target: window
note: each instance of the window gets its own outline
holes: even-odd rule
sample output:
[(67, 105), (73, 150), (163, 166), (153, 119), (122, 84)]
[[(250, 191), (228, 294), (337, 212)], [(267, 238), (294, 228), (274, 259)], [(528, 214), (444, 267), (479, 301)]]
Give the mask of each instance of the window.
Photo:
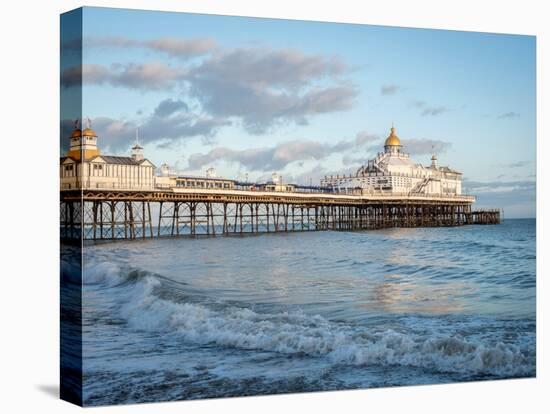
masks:
[(65, 167), (65, 171), (73, 171), (73, 165), (66, 165)]

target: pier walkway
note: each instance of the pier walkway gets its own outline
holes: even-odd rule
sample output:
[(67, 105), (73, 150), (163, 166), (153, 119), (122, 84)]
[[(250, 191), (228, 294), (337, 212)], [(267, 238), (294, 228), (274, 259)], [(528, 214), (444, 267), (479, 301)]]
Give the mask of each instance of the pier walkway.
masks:
[(400, 227), (420, 227), (457, 226), (471, 224), (498, 224), (500, 220), (500, 210), (484, 210), (472, 211), (471, 207), (476, 198), (468, 195), (429, 195), (405, 193), (366, 192), (356, 191), (345, 193), (301, 192), (286, 192), (185, 188), (145, 190), (103, 189), (77, 189), (61, 191), (61, 239), (108, 240), (162, 237), (166, 236), (233, 235), (252, 233), (335, 230), (352, 231)]

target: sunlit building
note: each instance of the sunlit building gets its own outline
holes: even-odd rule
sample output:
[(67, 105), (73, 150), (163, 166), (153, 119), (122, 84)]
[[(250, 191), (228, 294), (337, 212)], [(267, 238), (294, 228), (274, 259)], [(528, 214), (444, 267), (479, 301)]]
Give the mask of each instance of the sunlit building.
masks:
[(225, 178), (217, 176), (214, 168), (209, 168), (204, 176), (180, 174), (171, 172), (169, 166), (166, 164), (162, 164), (160, 168), (160, 174), (155, 177), (155, 186), (159, 189), (186, 188), (211, 189), (223, 189), (227, 190), (234, 189), (236, 184), (235, 180)]
[(89, 124), (84, 130), (75, 127), (70, 137), (70, 146), (66, 156), (60, 158), (60, 171), (61, 189), (87, 188), (92, 189), (120, 189), (145, 190), (154, 188), (154, 174), (155, 166), (148, 160), (144, 158), (143, 149), (136, 140), (131, 156), (117, 156), (101, 154), (97, 144), (97, 135)]
[(367, 165), (361, 166), (354, 174), (346, 175), (326, 176), (321, 181), (321, 186), (341, 190), (348, 188), (359, 188), (366, 192), (380, 192), (434, 195), (460, 195), (462, 191), (462, 173), (445, 166), (439, 166), (436, 154), (431, 157), (431, 165), (427, 166), (414, 162), (407, 153), (403, 152), (403, 146), (392, 125), (391, 131), (384, 144), (384, 152), (378, 153), (374, 159), (368, 161)]

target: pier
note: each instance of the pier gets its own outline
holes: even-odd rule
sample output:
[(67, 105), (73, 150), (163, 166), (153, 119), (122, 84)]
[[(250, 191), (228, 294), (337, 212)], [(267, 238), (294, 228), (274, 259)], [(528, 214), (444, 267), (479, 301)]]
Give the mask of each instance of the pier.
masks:
[(172, 173), (166, 163), (158, 168), (146, 158), (137, 138), (130, 157), (102, 154), (97, 144), (98, 137), (89, 120), (87, 128), (80, 130), (78, 119), (69, 140), (71, 145), (65, 156), (60, 158), (60, 233), (63, 240), (100, 240), (141, 239), (174, 236), (217, 236), (306, 231), (359, 231), (401, 227), (434, 227), (500, 223), (500, 210), (471, 210), (476, 197), (462, 194), (462, 173), (446, 166), (440, 166), (436, 154), (432, 154), (430, 166), (424, 166), (415, 162), (406, 154), (393, 126), (384, 144), (384, 150), (353, 174), (325, 177), (318, 186), (286, 182), (275, 171), (270, 181), (258, 182), (241, 181), (217, 176), (213, 167), (208, 168), (205, 176)]
[(382, 229), (394, 227), (425, 227), (458, 226), (474, 224), (500, 224), (500, 210), (472, 210), (471, 206), (476, 197), (464, 195), (425, 195), (402, 193), (362, 193), (356, 194), (280, 192), (212, 189), (173, 189), (168, 190), (121, 190), (87, 189), (61, 190), (60, 223), (61, 238), (65, 240), (100, 240), (139, 239), (178, 236), (223, 236), (266, 233), (314, 231), (356, 231)]

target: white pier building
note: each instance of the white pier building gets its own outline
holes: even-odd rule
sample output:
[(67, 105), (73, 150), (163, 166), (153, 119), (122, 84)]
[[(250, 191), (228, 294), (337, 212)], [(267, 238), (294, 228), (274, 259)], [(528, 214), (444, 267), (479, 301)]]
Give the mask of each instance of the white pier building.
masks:
[(438, 166), (436, 154), (431, 157), (432, 163), (427, 167), (413, 161), (408, 154), (403, 151), (403, 146), (392, 125), (391, 132), (384, 143), (384, 152), (380, 153), (365, 165), (359, 168), (354, 175), (328, 176), (321, 180), (321, 187), (328, 187), (339, 191), (352, 188), (361, 189), (363, 193), (375, 193), (382, 192), (390, 194), (433, 195), (449, 196), (462, 194), (462, 173), (448, 167)]
[(76, 127), (70, 136), (70, 146), (66, 156), (60, 158), (60, 173), (61, 189), (127, 189), (146, 190), (154, 188), (154, 174), (155, 166), (143, 156), (143, 149), (137, 142), (132, 149), (132, 156), (117, 156), (101, 154), (97, 145), (97, 135), (90, 125), (83, 130)]

